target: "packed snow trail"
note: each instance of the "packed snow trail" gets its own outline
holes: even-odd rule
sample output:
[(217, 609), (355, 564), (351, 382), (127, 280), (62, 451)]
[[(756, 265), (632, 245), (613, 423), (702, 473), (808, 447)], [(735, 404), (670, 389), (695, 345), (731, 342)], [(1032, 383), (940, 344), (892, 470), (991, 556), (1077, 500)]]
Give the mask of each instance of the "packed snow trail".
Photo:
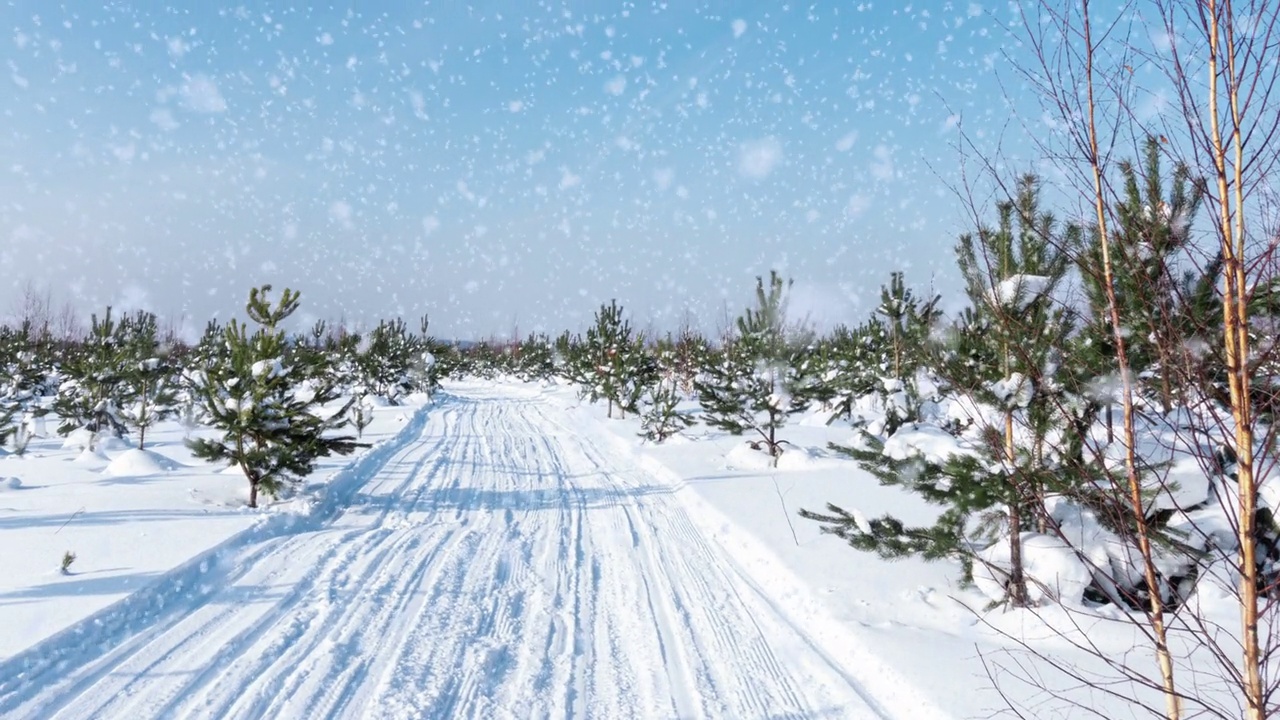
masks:
[(174, 580), (123, 618), (97, 618), (0, 666), (0, 716), (8, 718), (871, 718), (888, 717), (851, 676), (834, 666), (805, 634), (785, 620), (696, 529), (671, 491), (599, 440), (601, 431), (516, 387), (468, 388), (431, 409), (420, 433), (401, 445), (351, 497), (349, 503), (310, 525), (227, 546), (195, 581)]

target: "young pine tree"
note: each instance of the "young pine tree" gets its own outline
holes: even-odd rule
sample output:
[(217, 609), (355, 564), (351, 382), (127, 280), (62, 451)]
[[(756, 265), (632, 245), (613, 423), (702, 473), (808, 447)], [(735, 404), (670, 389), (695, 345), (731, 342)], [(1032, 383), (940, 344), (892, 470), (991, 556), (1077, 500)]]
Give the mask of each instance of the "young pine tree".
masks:
[(883, 318), (892, 354), (892, 377), (904, 382), (911, 382), (922, 358), (919, 351), (928, 339), (931, 330), (942, 313), (937, 307), (941, 298), (938, 294), (924, 302), (905, 285), (903, 272), (896, 271), (891, 274), (890, 283), (881, 289), (881, 302), (875, 313)]
[(674, 345), (668, 343), (659, 349), (656, 360), (658, 369), (652, 380), (645, 388), (642, 400), (641, 421), (641, 436), (655, 443), (660, 443), (689, 427), (693, 421), (689, 414), (679, 411), (678, 406), (682, 399), (679, 387), (680, 378), (678, 369), (679, 359)]
[(623, 418), (627, 412), (635, 412), (642, 391), (653, 373), (653, 364), (644, 347), (643, 338), (633, 332), (629, 321), (624, 318), (621, 308), (615, 300), (600, 307), (595, 316), (595, 325), (587, 331), (582, 348), (584, 365), (579, 368), (586, 381), (584, 390), (592, 402), (604, 399), (608, 405), (608, 417), (614, 417), (615, 407)]
[(57, 431), (64, 436), (82, 427), (90, 432), (89, 450), (97, 449), (99, 438), (107, 432), (123, 438), (127, 430), (119, 415), (118, 408), (125, 380), (124, 368), (128, 362), (122, 327), (112, 316), (110, 307), (101, 319), (96, 314), (92, 316), (90, 333), (79, 346), (70, 349), (62, 363), (64, 380), (58, 389), (52, 410), (63, 420)]
[(29, 322), (18, 328), (0, 327), (0, 446), (13, 437), (13, 451), (22, 454), (46, 410), (42, 403), (42, 395), (46, 392), (51, 363), (41, 351), (37, 338), (31, 331)]
[(390, 321), (381, 321), (364, 339), (364, 348), (354, 357), (357, 370), (357, 383), (366, 393), (383, 398), (389, 405), (398, 405), (402, 397), (414, 391), (410, 375), (418, 350), (416, 339), (408, 330), (403, 320), (397, 319)]
[[(1215, 289), (1222, 270), (1221, 250), (1201, 263), (1194, 262), (1192, 226), (1205, 194), (1184, 163), (1175, 164), (1171, 177), (1165, 174), (1161, 159), (1162, 149), (1157, 139), (1148, 137), (1141, 165), (1126, 161), (1119, 164), (1124, 190), (1115, 207), (1117, 223), (1108, 239), (1114, 292), (1119, 318), (1126, 333), (1125, 349), (1130, 368), (1154, 395), (1165, 413), (1184, 400), (1181, 393), (1202, 375), (1201, 370), (1223, 365), (1221, 358), (1204, 357), (1192, 367), (1185, 349), (1191, 345), (1208, 348), (1220, 346), (1221, 322)], [(1075, 253), (1094, 322), (1083, 327), (1091, 340), (1114, 356), (1107, 301), (1101, 242), (1096, 227), (1092, 233), (1079, 236)], [(1203, 336), (1216, 331), (1218, 336)]]
[(991, 576), (1003, 580), (1008, 603), (1023, 607), (1030, 601), (1022, 561), (1022, 532), (1046, 521), (1045, 495), (1071, 479), (1056, 471), (1062, 455), (1050, 441), (1064, 426), (1056, 378), (1072, 319), (1053, 297), (1068, 268), (1067, 240), (1059, 235), (1053, 218), (1039, 209), (1039, 181), (1029, 176), (1019, 180), (1017, 196), (998, 205), (999, 224), (962, 237), (956, 253), (972, 307), (962, 314), (948, 338), (933, 350), (933, 363), (952, 393), (964, 397), (977, 412), (964, 434), (968, 450), (943, 458), (927, 458), (917, 454), (886, 456), (882, 442), (868, 438), (867, 447), (847, 450), (884, 484), (902, 486), (945, 508), (933, 526), (907, 527), (890, 515), (872, 521), (830, 503), (825, 514), (802, 510), (802, 516), (824, 523), (824, 530), (844, 538), (855, 548), (875, 551), (888, 558), (918, 553), (926, 558), (959, 557), (967, 569), (998, 542), (1008, 543), (1008, 567), (988, 567)]
[(123, 378), (118, 416), (124, 424), (138, 430), (138, 449), (145, 449), (147, 431), (157, 423), (177, 412), (178, 400), (175, 379), (176, 370), (170, 359), (168, 350), (160, 345), (156, 315), (145, 311), (140, 311), (122, 320), (123, 336), (121, 357)]
[(711, 362), (695, 385), (706, 423), (736, 435), (751, 433), (759, 438), (757, 444), (770, 455), (772, 465), (776, 467), (784, 442), (777, 436), (789, 417), (810, 407), (818, 377), (808, 333), (788, 325), (786, 314), (787, 283), (773, 270), (767, 290), (763, 278), (757, 277), (756, 306), (746, 310), (736, 323), (737, 335), (728, 341), (718, 362)]
[[(334, 453), (348, 454), (360, 445), (352, 437), (329, 434), (346, 425), (350, 402), (333, 412), (320, 409), (338, 397), (333, 385), (318, 384), (308, 371), (284, 365), (288, 350), (285, 333), (277, 326), (298, 309), (299, 294), (286, 289), (274, 307), (268, 300), (269, 284), (251, 291), (247, 307), (248, 317), (260, 326), (251, 335), (246, 325), (234, 320), (225, 327), (226, 356), (205, 368), (199, 389), (212, 426), (220, 432), (218, 439), (189, 439), (188, 444), (196, 456), (213, 462), (227, 461), (241, 469), (249, 482), (249, 507), (256, 507), (260, 491), (276, 496), (286, 485), (311, 472), (318, 458)], [(312, 384), (307, 393), (298, 392), (305, 380)]]

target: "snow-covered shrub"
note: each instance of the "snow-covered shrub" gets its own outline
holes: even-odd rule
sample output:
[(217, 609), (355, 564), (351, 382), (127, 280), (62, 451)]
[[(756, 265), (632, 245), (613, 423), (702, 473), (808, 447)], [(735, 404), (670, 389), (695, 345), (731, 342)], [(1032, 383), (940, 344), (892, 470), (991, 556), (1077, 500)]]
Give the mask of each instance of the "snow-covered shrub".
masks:
[[(281, 362), (287, 349), (285, 334), (276, 326), (298, 309), (298, 294), (287, 289), (274, 307), (267, 301), (270, 285), (252, 290), (246, 312), (261, 327), (251, 335), (245, 325), (233, 320), (226, 328), (227, 359), (205, 368), (203, 383), (198, 387), (212, 424), (222, 436), (187, 440), (195, 456), (212, 461), (228, 461), (243, 472), (249, 483), (249, 507), (256, 507), (259, 490), (276, 495), (296, 479), (310, 473), (319, 457), (333, 453), (348, 454), (358, 446), (353, 437), (332, 435), (330, 431), (345, 427), (350, 401), (333, 412), (319, 410), (338, 397), (333, 385), (319, 382), (307, 372)], [(299, 391), (304, 381), (310, 385), (305, 393)]]
[(752, 444), (768, 454), (774, 467), (786, 441), (777, 436), (789, 416), (806, 411), (812, 402), (817, 381), (816, 354), (809, 344), (807, 334), (787, 325), (784, 281), (773, 271), (767, 292), (762, 278), (757, 278), (756, 307), (747, 309), (737, 320), (737, 336), (726, 343), (719, 360), (706, 368), (704, 377), (694, 384), (706, 424), (736, 435), (751, 433)]

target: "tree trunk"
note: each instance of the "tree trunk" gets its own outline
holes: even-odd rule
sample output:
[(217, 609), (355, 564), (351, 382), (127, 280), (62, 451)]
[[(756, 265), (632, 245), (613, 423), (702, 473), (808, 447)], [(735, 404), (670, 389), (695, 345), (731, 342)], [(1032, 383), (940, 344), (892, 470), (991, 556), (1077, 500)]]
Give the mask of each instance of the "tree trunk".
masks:
[(1013, 607), (1028, 607), (1029, 601), (1022, 561), (1021, 542), (1020, 491), (1018, 474), (1015, 467), (1015, 450), (1013, 433), (1014, 429), (1012, 410), (1006, 410), (1004, 420), (1005, 457), (1011, 480), (1011, 490), (1016, 500), (1008, 504), (1010, 555), (1010, 574), (1008, 588), (1009, 601)]
[[(1220, 6), (1216, 0), (1205, 0), (1208, 19), (1208, 112), (1218, 195), (1217, 200), (1223, 257), (1224, 289), (1223, 305), (1225, 357), (1235, 433), (1237, 478), (1239, 502), (1237, 531), (1240, 548), (1238, 561), (1243, 663), (1241, 678), (1246, 720), (1262, 720), (1266, 713), (1266, 695), (1261, 676), (1263, 657), (1258, 630), (1258, 569), (1256, 557), (1256, 539), (1257, 487), (1254, 473), (1252, 408), (1250, 404), (1248, 313), (1248, 279), (1244, 265), (1245, 247), (1242, 126), (1237, 81), (1234, 19), (1230, 3)], [(1234, 156), (1230, 167), (1219, 114), (1220, 60), (1226, 63), (1227, 98), (1231, 119), (1228, 131)], [(1224, 12), (1226, 23), (1219, 23)]]
[(256, 480), (250, 479), (250, 491), (248, 507), (253, 508), (257, 508), (258, 487), (259, 485)]
[[(1168, 644), (1164, 609), (1141, 490), (1136, 453), (1136, 438), (1132, 381), (1130, 377), (1125, 337), (1115, 290), (1104, 189), (1103, 171), (1095, 117), (1096, 105), (1094, 94), (1094, 48), (1088, 0), (1081, 0), (1084, 48), (1088, 159), (1093, 182), (1093, 197), (1103, 268), (1105, 293), (1116, 352), (1116, 361), (1121, 380), (1124, 441), (1126, 445), (1125, 466), (1134, 533), (1142, 561), (1144, 578), (1150, 591), (1150, 611), (1148, 616), (1155, 648), (1168, 720), (1180, 720), (1182, 713), (1181, 699), (1177, 693), (1172, 659)], [(1111, 402), (1108, 402), (1108, 437), (1111, 438)]]
[(1018, 505), (1015, 503), (1008, 506), (1010, 543), (1010, 570), (1009, 581), (1007, 590), (1009, 603), (1014, 607), (1028, 607), (1029, 599), (1023, 567), (1021, 548), (1021, 520)]

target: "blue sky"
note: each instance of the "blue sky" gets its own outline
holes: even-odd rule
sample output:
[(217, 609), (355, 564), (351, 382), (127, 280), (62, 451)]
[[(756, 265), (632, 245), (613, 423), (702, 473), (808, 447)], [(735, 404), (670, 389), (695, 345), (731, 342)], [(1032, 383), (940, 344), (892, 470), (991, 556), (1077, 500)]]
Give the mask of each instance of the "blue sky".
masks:
[(281, 3), (52, 3), (11, 0), (1, 7), (7, 91), (0, 95), (0, 266), (7, 268), (0, 289), (13, 298), (30, 281), (88, 312), (109, 303), (186, 316), (197, 330), (208, 316), (239, 313), (249, 286), (265, 282), (302, 289), (305, 315), (363, 323), (387, 315), (431, 315), (436, 333), (464, 337), (582, 327), (601, 302), (617, 297), (639, 326), (672, 327), (688, 313), (709, 330), (748, 302), (755, 276), (776, 267), (796, 280), (796, 304), (825, 323), (863, 319), (891, 270), (904, 268), (909, 282), (953, 293), (958, 287), (950, 250), (966, 216), (946, 184), (958, 181), (955, 119), (994, 145), (1009, 128), (1005, 92), (1018, 84), (999, 51), (1008, 41), (990, 12), (1009, 12), (1003, 4), (821, 0), (795, 4), (752, 2), (427, 2), (348, 0), (281, 10)]

